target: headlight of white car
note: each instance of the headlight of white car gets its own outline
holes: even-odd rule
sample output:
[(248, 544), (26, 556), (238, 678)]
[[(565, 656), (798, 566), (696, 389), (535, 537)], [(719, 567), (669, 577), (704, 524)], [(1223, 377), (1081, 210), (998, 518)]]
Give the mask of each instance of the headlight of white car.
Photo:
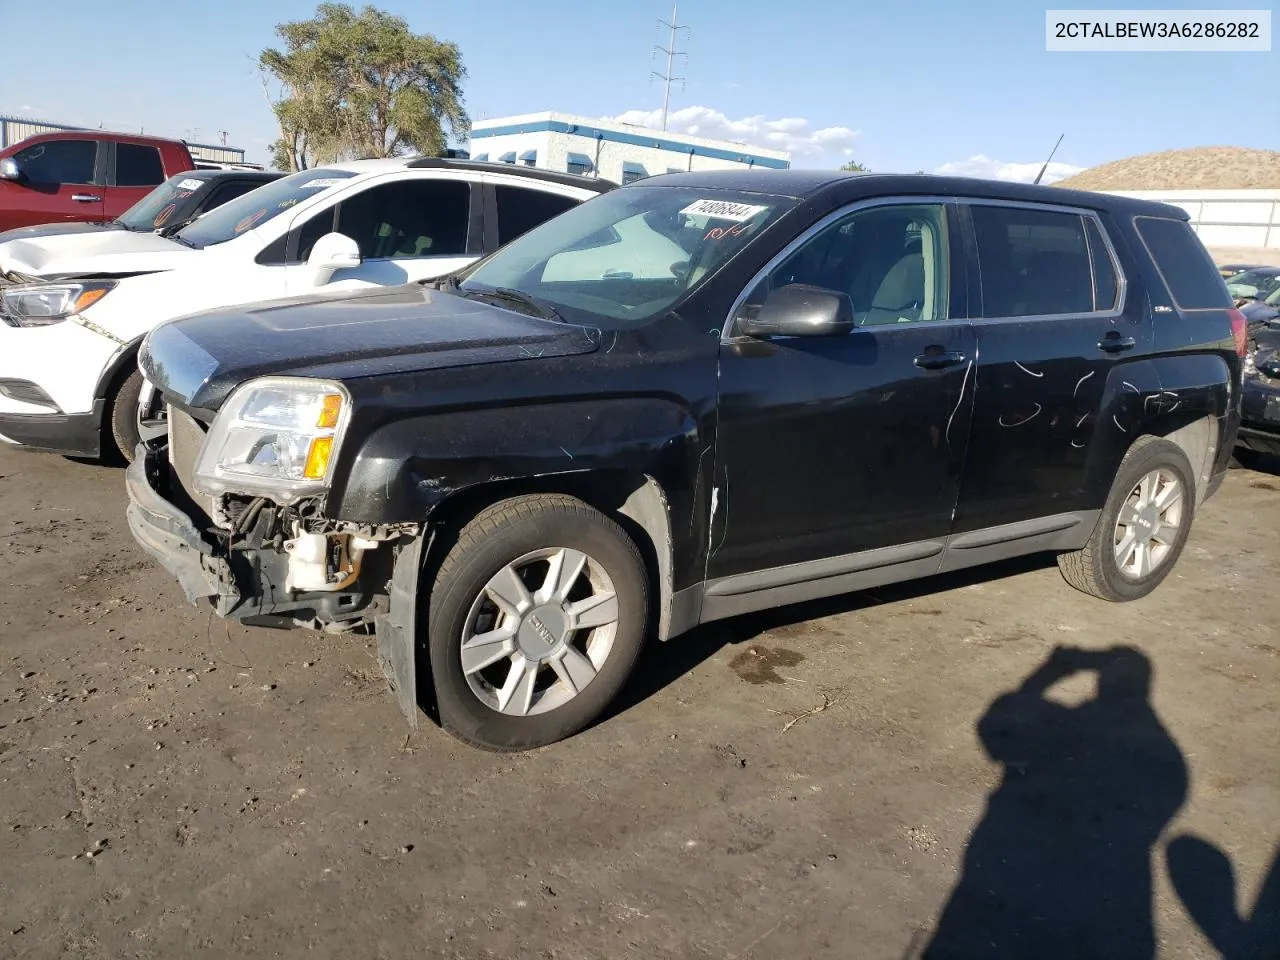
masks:
[(116, 281), (85, 281), (24, 284), (6, 287), (0, 290), (0, 313), (13, 325), (25, 327), (43, 326), (59, 322), (88, 308), (106, 296), (116, 285)]
[(298, 378), (263, 378), (246, 383), (233, 392), (215, 418), (197, 460), (194, 481), (198, 490), (211, 496), (233, 493), (264, 496), (285, 505), (326, 490), (352, 405), (347, 391), (340, 383)]

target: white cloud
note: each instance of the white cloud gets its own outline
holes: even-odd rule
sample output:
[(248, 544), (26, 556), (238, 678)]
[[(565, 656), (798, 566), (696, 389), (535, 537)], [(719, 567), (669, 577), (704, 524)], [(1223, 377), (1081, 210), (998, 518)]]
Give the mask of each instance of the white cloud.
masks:
[[(1020, 162), (1004, 162), (978, 154), (966, 160), (944, 163), (934, 171), (940, 175), (975, 177), (1017, 182), (1032, 183), (1039, 172), (1044, 161)], [(1041, 181), (1042, 185), (1052, 183), (1079, 172), (1085, 168), (1055, 161), (1049, 164)]]
[[(762, 114), (733, 120), (721, 112), (705, 106), (689, 106), (668, 113), (667, 130), (703, 137), (740, 142), (748, 145), (788, 151), (795, 157), (831, 154), (852, 155), (853, 145), (860, 132), (846, 127), (836, 126), (812, 130), (808, 119), (797, 117), (766, 119)], [(661, 110), (631, 110), (610, 119), (619, 122), (654, 128), (661, 127)]]

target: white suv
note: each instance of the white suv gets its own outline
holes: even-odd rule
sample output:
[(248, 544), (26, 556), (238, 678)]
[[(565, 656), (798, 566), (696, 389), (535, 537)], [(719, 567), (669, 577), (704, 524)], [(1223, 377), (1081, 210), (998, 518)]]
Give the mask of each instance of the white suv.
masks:
[(355, 161), (304, 171), (267, 184), (208, 213), (170, 237), (113, 233), (110, 240), (51, 239), (0, 243), (0, 440), (32, 449), (92, 457), (118, 452), (130, 460), (138, 441), (137, 406), (141, 380), (134, 357), (144, 335), (159, 323), (195, 312), (316, 292), (408, 283), (450, 274), (544, 221), (614, 186), (610, 182), (503, 164), (424, 158)]

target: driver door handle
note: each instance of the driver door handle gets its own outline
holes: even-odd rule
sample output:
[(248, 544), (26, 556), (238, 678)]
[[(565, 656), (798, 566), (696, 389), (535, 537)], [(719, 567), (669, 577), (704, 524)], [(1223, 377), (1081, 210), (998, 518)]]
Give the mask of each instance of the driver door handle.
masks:
[(1132, 337), (1122, 335), (1113, 331), (1102, 338), (1098, 343), (1098, 349), (1108, 353), (1118, 353), (1133, 348), (1136, 344), (1136, 340)]
[(89, 203), (100, 202), (103, 200), (100, 196), (85, 194), (72, 194), (71, 199), (76, 202)]
[(936, 348), (932, 348), (914, 358), (914, 364), (921, 369), (930, 370), (940, 370), (964, 363), (967, 359), (964, 353), (957, 351), (946, 351)]

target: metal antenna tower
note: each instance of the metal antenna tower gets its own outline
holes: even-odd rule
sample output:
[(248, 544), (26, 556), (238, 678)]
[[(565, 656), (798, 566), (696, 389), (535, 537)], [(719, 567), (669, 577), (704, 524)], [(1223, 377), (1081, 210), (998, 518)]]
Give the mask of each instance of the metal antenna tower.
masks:
[(666, 130), (667, 126), (670, 92), (672, 82), (684, 83), (685, 78), (673, 76), (673, 65), (675, 57), (687, 57), (687, 53), (677, 51), (676, 46), (679, 30), (689, 31), (689, 27), (678, 24), (677, 7), (674, 3), (671, 22), (658, 20), (659, 25), (667, 27), (670, 31), (669, 46), (655, 45), (653, 54), (660, 52), (666, 55), (666, 69), (664, 74), (653, 70), (651, 76), (663, 80), (664, 86), (663, 103), (661, 117), (661, 129)]

